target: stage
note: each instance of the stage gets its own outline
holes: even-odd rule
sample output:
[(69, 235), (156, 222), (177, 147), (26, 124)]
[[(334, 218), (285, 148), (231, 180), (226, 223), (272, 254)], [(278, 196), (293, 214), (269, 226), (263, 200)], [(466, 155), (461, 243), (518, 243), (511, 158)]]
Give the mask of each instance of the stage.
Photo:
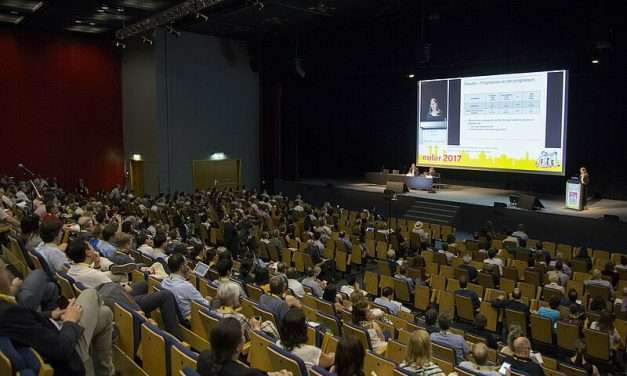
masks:
[[(509, 196), (518, 193), (532, 193), (509, 190), (456, 185), (449, 186), (434, 193), (418, 190), (397, 194), (397, 200), (390, 206), (383, 196), (385, 186), (367, 183), (363, 180), (312, 179), (296, 181), (275, 180), (274, 191), (286, 193), (292, 197), (297, 194), (301, 194), (304, 200), (315, 205), (321, 205), (326, 201), (352, 210), (373, 209), (384, 216), (404, 217), (430, 221), (421, 217), (425, 212), (442, 213), (441, 223), (453, 224), (458, 230), (468, 233), (476, 232), (490, 219), (499, 230), (504, 227), (515, 228), (518, 223), (524, 223), (531, 238), (587, 246), (614, 251), (627, 251), (627, 201), (603, 199), (590, 201), (587, 210), (580, 211), (565, 209), (564, 196), (537, 195), (545, 209), (535, 210), (520, 209), (509, 205)], [(605, 214), (620, 217), (620, 222), (604, 219)], [(508, 207), (494, 207), (495, 202), (502, 203)]]
[[(456, 185), (451, 185), (444, 189), (438, 190), (434, 193), (422, 190), (411, 190), (407, 193), (403, 193), (398, 195), (432, 200), (493, 207), (496, 201), (509, 206), (509, 196), (522, 192), (509, 190)], [(627, 221), (627, 201), (622, 201), (605, 199), (589, 201), (587, 210), (579, 211), (565, 208), (565, 201), (563, 196), (540, 195), (538, 196), (545, 209), (538, 210), (537, 213), (547, 213), (588, 218), (601, 218), (605, 215), (616, 215), (623, 221)], [(302, 184), (324, 186), (330, 184), (338, 188), (379, 193), (383, 193), (385, 186), (356, 181), (330, 180), (303, 180)], [(514, 208), (510, 207), (510, 209), (525, 210)]]

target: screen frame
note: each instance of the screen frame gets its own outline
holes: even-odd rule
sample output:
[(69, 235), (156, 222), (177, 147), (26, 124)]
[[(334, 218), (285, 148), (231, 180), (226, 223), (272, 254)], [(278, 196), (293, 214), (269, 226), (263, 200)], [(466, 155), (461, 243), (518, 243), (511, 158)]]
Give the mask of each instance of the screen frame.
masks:
[[(416, 142), (415, 156), (416, 166), (426, 168), (431, 167), (443, 169), (475, 171), (520, 173), (527, 174), (551, 176), (566, 176), (567, 167), (567, 157), (566, 159), (567, 143), (568, 113), (569, 69), (557, 69), (504, 73), (485, 75), (424, 79), (426, 80), (417, 80), (418, 96), (416, 101), (417, 105)], [(564, 83), (562, 90), (562, 117), (563, 121), (562, 132), (562, 165), (563, 167), (561, 172), (546, 172), (531, 170), (505, 169), (501, 168), (490, 168), (472, 167), (456, 166), (437, 164), (425, 164), (419, 163), (419, 147), (418, 128), (420, 127), (421, 105), (421, 83), (425, 82), (440, 81), (446, 80), (448, 85), (451, 80), (458, 80), (472, 78), (483, 78), (508, 75), (548, 73), (553, 72), (558, 72), (563, 73)], [(450, 110), (449, 101), (450, 97), (447, 97), (447, 117)]]

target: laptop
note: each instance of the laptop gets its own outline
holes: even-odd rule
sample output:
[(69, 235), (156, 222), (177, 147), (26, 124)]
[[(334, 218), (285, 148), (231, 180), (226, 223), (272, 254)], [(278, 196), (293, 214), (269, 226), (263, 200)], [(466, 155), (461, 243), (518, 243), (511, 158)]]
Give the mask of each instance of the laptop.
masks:
[(209, 266), (206, 264), (202, 262), (198, 262), (195, 267), (193, 271), (196, 275), (204, 279), (209, 269)]

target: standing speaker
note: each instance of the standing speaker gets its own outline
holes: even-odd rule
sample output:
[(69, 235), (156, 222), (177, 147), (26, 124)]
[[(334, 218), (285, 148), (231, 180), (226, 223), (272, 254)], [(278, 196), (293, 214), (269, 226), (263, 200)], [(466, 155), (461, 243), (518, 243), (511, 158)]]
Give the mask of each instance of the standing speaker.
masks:
[(393, 191), (396, 193), (402, 193), (409, 192), (409, 190), (404, 182), (401, 182), (387, 181), (386, 185), (386, 189), (389, 190)]

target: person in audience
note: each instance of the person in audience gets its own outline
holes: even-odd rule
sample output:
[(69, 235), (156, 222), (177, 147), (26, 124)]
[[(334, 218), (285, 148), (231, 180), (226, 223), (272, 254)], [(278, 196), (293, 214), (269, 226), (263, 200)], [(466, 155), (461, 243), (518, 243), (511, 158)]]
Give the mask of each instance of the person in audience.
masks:
[(560, 317), (559, 307), (561, 299), (556, 296), (552, 296), (549, 301), (549, 307), (542, 306), (537, 312), (538, 316), (549, 318), (551, 321), (554, 328)]
[(390, 272), (390, 275), (394, 275), (398, 266), (398, 264), (396, 258), (396, 254), (395, 250), (390, 248), (386, 253), (387, 257), (387, 261)]
[(534, 362), (531, 358), (531, 344), (528, 338), (523, 336), (516, 338), (513, 342), (514, 355), (505, 357), (505, 361), (510, 364), (512, 369), (530, 376), (543, 376), (544, 372), (541, 366)]
[(255, 270), (254, 261), (253, 257), (246, 257), (241, 260), (239, 273), (238, 280), (243, 284), (254, 284), (255, 278), (253, 271)]
[(594, 269), (592, 274), (592, 278), (585, 281), (584, 282), (584, 286), (588, 287), (589, 286), (597, 286), (606, 287), (609, 291), (611, 296), (614, 292), (614, 289), (611, 282), (607, 281), (608, 280), (603, 279), (603, 275), (599, 269)]
[[(240, 322), (236, 318), (228, 317), (219, 321), (214, 327), (209, 335), (211, 350), (207, 350), (200, 353), (197, 362), (197, 372), (202, 376), (263, 376), (267, 374), (256, 369), (246, 367), (237, 361), (243, 349), (244, 344)], [(276, 372), (268, 372), (267, 376), (288, 376), (292, 374), (284, 370)]]
[(622, 270), (627, 270), (627, 256), (625, 255), (621, 255), (620, 258), (620, 263), (615, 266), (615, 268), (617, 271)]
[(437, 324), (438, 318), (438, 311), (433, 308), (431, 308), (426, 311), (425, 316), (425, 330), (430, 334), (432, 334), (440, 331), (440, 329)]
[(273, 313), (277, 322), (281, 322), (291, 306), (300, 307), (300, 301), (293, 296), (287, 294), (287, 288), (282, 277), (275, 276), (270, 279), (270, 293), (262, 295), (259, 300), (259, 307)]
[[(5, 337), (20, 345), (34, 348), (54, 369), (56, 375), (96, 375), (109, 376), (114, 374), (112, 342), (113, 315), (110, 309), (103, 304), (96, 291), (92, 289), (86, 289), (75, 299), (71, 299), (64, 309), (58, 307), (51, 311), (39, 312), (19, 304), (12, 304), (0, 299), (0, 336)], [(10, 295), (10, 281), (4, 268), (0, 268), (0, 294)]]
[(525, 313), (526, 316), (529, 316), (529, 306), (522, 302), (522, 296), (521, 292), (519, 288), (514, 288), (514, 289), (511, 295), (511, 299), (505, 299), (505, 297), (501, 295), (495, 301), (491, 302), (491, 305), (496, 308), (509, 309)]
[(577, 312), (581, 312), (585, 311), (583, 307), (578, 301), (578, 294), (576, 290), (571, 288), (568, 292), (567, 295), (566, 299), (562, 300), (561, 305), (564, 306), (569, 307), (569, 308), (574, 306), (577, 311)]
[(340, 312), (341, 309), (343, 309), (342, 301), (337, 293), (337, 289), (335, 285), (333, 284), (328, 284), (325, 288), (324, 292), (323, 293), (322, 299), (327, 302), (333, 304), (334, 308), (336, 312)]
[(472, 265), (471, 266), (472, 256), (466, 254), (463, 258), (463, 264), (459, 265), (458, 269), (459, 268), (468, 272), (468, 278), (470, 282), (474, 282), (476, 280), (478, 272), (476, 268)]
[(610, 280), (611, 285), (615, 286), (618, 284), (619, 280), (619, 273), (616, 272), (613, 264), (611, 261), (607, 261), (604, 266), (604, 268), (602, 272), (602, 276)]
[(491, 247), (488, 251), (488, 256), (487, 258), (483, 260), (484, 264), (490, 264), (495, 265), (499, 268), (499, 272), (502, 273), (502, 270), (504, 266), (504, 263), (502, 259), (496, 257), (497, 254), (497, 250)]
[(461, 363), (465, 358), (469, 351), (468, 345), (464, 339), (463, 336), (449, 332), (451, 317), (448, 312), (442, 312), (438, 318), (438, 323), (440, 330), (439, 332), (435, 332), (431, 334), (431, 339), (434, 343), (451, 348), (455, 350), (456, 358), (457, 363)]
[(290, 267), (287, 271), (286, 275), (288, 279), (288, 287), (297, 298), (301, 299), (304, 297), (305, 293), (302, 283), (298, 279), (298, 273), (294, 267)]
[(593, 321), (590, 325), (590, 329), (606, 332), (609, 336), (610, 348), (612, 351), (625, 350), (625, 344), (614, 324), (614, 318), (612, 313), (606, 310), (603, 310), (600, 315), (598, 321)]
[(136, 249), (143, 254), (148, 256), (152, 258), (154, 252), (152, 235), (148, 231), (144, 231), (139, 234), (136, 239), (138, 245), (140, 246)]
[(464, 361), (459, 364), (459, 368), (470, 372), (477, 375), (484, 376), (500, 376), (497, 370), (498, 368), (494, 366), (488, 365), (488, 348), (485, 343), (478, 342), (480, 343), (475, 343), (472, 347), (472, 357), (473, 361), (468, 360)]
[(255, 277), (255, 285), (261, 289), (266, 294), (270, 292), (270, 277), (269, 272), (267, 268), (259, 268), (256, 270)]
[(587, 361), (585, 357), (586, 343), (580, 339), (576, 342), (576, 350), (574, 355), (569, 359), (572, 364), (577, 367), (584, 370), (590, 376), (600, 376), (599, 370), (596, 366), (591, 363)]
[(447, 243), (445, 243), (441, 244), (441, 249), (437, 252), (444, 254), (446, 258), (447, 264), (450, 264), (453, 258), (457, 257), (457, 251), (455, 246), (454, 245), (454, 241), (453, 244)]
[(379, 354), (383, 353), (387, 348), (387, 343), (383, 332), (381, 328), (373, 318), (368, 307), (368, 303), (364, 301), (361, 301), (353, 306), (352, 315), (352, 323), (366, 330), (372, 347), (375, 352)]
[[(39, 232), (40, 220), (39, 216), (31, 214), (23, 217), (20, 223), (21, 232), (21, 236), (20, 241), (24, 250), (28, 252), (31, 252), (37, 248), (42, 242)], [(26, 261), (28, 262), (30, 258), (25, 257)]]
[(472, 327), (468, 328), (467, 332), (484, 339), (488, 347), (494, 349), (498, 349), (498, 339), (496, 335), (490, 331), (486, 329), (487, 323), (487, 319), (485, 315), (478, 313), (475, 317)]
[(152, 254), (146, 254), (154, 259), (154, 260), (161, 259), (167, 262), (168, 257), (165, 251), (166, 241), (167, 243), (167, 237), (165, 233), (161, 232), (157, 232), (153, 239), (153, 247)]
[(459, 279), (460, 288), (455, 291), (455, 294), (458, 295), (470, 298), (473, 308), (476, 312), (480, 306), (480, 301), (478, 295), (475, 291), (468, 289), (467, 286), (468, 282), (466, 276), (461, 276)]
[(353, 248), (352, 242), (346, 238), (346, 234), (344, 231), (340, 231), (339, 234), (339, 240), (343, 243), (345, 250), (346, 251), (350, 253), (352, 250), (352, 246)]
[(503, 244), (511, 244), (515, 247), (513, 248), (517, 248), (520, 246), (518, 237), (513, 236), (513, 232), (510, 228), (505, 228), (503, 232), (507, 235), (503, 241)]
[(365, 352), (361, 342), (356, 337), (350, 336), (345, 336), (340, 339), (336, 349), (334, 366), (332, 370), (337, 376), (365, 376), (363, 371)]
[(513, 231), (512, 236), (518, 238), (520, 242), (521, 241), (522, 241), (526, 243), (529, 237), (528, 236), (526, 232), (526, 228), (524, 224), (518, 224), (517, 229), (518, 230), (514, 232)]
[[(549, 263), (549, 267), (551, 267), (555, 269), (557, 262), (561, 262), (562, 264), (562, 272), (566, 274), (571, 278), (572, 278), (572, 270), (566, 261), (562, 253), (561, 252), (557, 252), (554, 259), (552, 259)], [(549, 256), (550, 258), (550, 253)]]
[(490, 277), (491, 277), (493, 285), (494, 285), (496, 289), (500, 284), (500, 278), (501, 274), (498, 266), (499, 265), (487, 263), (489, 264), (484, 264), (483, 270), (482, 270), (478, 274), (478, 275), (482, 273), (486, 274)]
[(560, 284), (560, 282), (559, 275), (554, 273), (555, 274), (549, 274), (548, 279), (549, 277), (549, 283), (544, 286), (544, 288), (547, 288), (561, 292), (563, 295), (564, 291), (564, 286)]
[(171, 291), (175, 296), (181, 315), (186, 318), (191, 314), (191, 305), (192, 300), (204, 305), (209, 306), (209, 303), (191, 283), (187, 281), (187, 276), (190, 271), (185, 258), (183, 255), (177, 253), (168, 258), (168, 266), (170, 273), (168, 277), (161, 282), (160, 286), (165, 289)]
[(430, 234), (429, 234), (423, 229), (424, 225), (421, 221), (417, 221), (414, 225), (412, 232), (418, 235), (421, 243), (428, 243), (430, 238)]
[(592, 260), (588, 253), (588, 248), (584, 246), (579, 249), (579, 250), (574, 260), (582, 261), (586, 263), (587, 268), (588, 272), (592, 267)]
[(438, 365), (432, 362), (432, 352), (431, 339), (428, 332), (421, 330), (417, 330), (410, 334), (404, 361), (399, 364), (399, 367), (406, 371), (411, 372), (417, 375), (432, 376), (443, 376), (445, 375)]
[(593, 296), (588, 307), (588, 311), (599, 313), (603, 311), (608, 309), (608, 303), (602, 296), (598, 295), (594, 296)]
[(306, 318), (302, 309), (298, 308), (290, 308), (283, 318), (280, 327), (280, 340), (276, 344), (302, 359), (309, 370), (314, 366), (319, 366), (324, 368), (328, 368), (335, 363), (335, 354), (326, 354), (322, 352), (320, 348), (307, 344), (308, 339)]
[(506, 341), (507, 339), (506, 345), (501, 348), (500, 351), (503, 354), (509, 356), (514, 356), (514, 341), (518, 338), (524, 336), (524, 332), (520, 326), (515, 324), (509, 325)]
[(112, 259), (115, 254), (117, 249), (110, 242), (118, 230), (118, 226), (114, 223), (111, 223), (103, 228), (102, 235), (102, 239), (98, 240), (94, 248), (99, 251), (102, 256), (107, 258)]
[(42, 256), (52, 273), (59, 272), (65, 272), (70, 264), (69, 260), (64, 252), (68, 244), (59, 244), (62, 234), (61, 230), (62, 226), (61, 222), (56, 219), (49, 219), (42, 222), (40, 226), (40, 235), (42, 242), (35, 250), (35, 252)]
[(242, 333), (248, 341), (250, 338), (250, 330), (255, 330), (257, 331), (261, 329), (261, 323), (254, 318), (247, 319), (242, 313), (238, 312), (240, 305), (240, 288), (235, 282), (224, 282), (218, 288), (216, 298), (211, 303), (212, 307), (216, 307), (213, 312), (222, 318), (232, 317), (239, 321), (242, 328)]
[(569, 279), (570, 279), (569, 275), (564, 272), (563, 269), (563, 265), (562, 261), (557, 261), (555, 264), (554, 269), (549, 271), (548, 273), (549, 281), (551, 281), (551, 279), (556, 280), (556, 278), (560, 286), (566, 286)]
[(391, 314), (396, 315), (401, 311), (402, 304), (393, 300), (394, 291), (391, 287), (387, 286), (381, 289), (381, 294), (382, 296), (375, 298), (374, 303), (386, 307)]
[(316, 297), (321, 298), (323, 294), (324, 289), (326, 286), (326, 281), (322, 281), (318, 279), (318, 278), (321, 273), (321, 269), (318, 265), (313, 267), (308, 267), (305, 271), (306, 276), (302, 281), (302, 285), (311, 288), (312, 294)]
[[(23, 279), (19, 276), (13, 265), (6, 265), (2, 259), (0, 259), (0, 269), (5, 270), (6, 276), (6, 281), (10, 281), (10, 285), (0, 288), (0, 296), (5, 295), (8, 297), (13, 297), (17, 303), (24, 307), (37, 311), (50, 311), (56, 308), (59, 295), (59, 290), (56, 283), (49, 281), (48, 277), (44, 271), (40, 270), (31, 270), (27, 277)], [(9, 293), (1, 293), (6, 290)]]

